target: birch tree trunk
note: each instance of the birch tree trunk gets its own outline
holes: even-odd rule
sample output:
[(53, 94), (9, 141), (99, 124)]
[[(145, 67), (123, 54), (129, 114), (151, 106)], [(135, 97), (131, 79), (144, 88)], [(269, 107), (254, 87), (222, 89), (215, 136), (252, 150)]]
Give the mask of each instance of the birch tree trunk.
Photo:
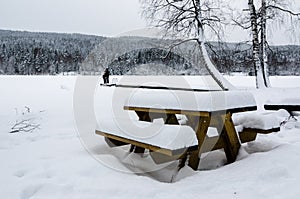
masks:
[(248, 0), (248, 4), (250, 12), (251, 30), (252, 34), (253, 58), (256, 76), (256, 87), (259, 88), (264, 88), (266, 87), (265, 82), (263, 76), (263, 72), (261, 64), (260, 55), (260, 48), (258, 36), (257, 19), (257, 15), (255, 6), (253, 0)]
[(262, 0), (261, 11), (261, 45), (260, 43), (261, 49), (261, 62), (263, 74), (264, 82), (266, 87), (271, 87), (269, 77), (268, 63), (267, 51), (266, 53), (267, 45), (267, 41), (266, 36), (267, 38), (266, 25), (267, 20), (266, 5), (266, 0)]
[(212, 77), (223, 90), (232, 90), (236, 88), (226, 79), (223, 76), (217, 69), (211, 61), (205, 46), (205, 42), (204, 29), (201, 21), (202, 17), (201, 6), (201, 0), (196, 0), (196, 4), (197, 12), (196, 11), (197, 19), (197, 26), (198, 42), (200, 51), (202, 58), (201, 60), (205, 67), (208, 71)]

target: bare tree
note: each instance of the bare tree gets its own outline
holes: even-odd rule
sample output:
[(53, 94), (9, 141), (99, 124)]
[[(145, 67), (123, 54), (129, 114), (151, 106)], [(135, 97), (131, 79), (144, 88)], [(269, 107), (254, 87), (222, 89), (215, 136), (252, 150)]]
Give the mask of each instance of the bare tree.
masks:
[(214, 33), (218, 38), (222, 30), (222, 26), (221, 22), (225, 20), (220, 10), (220, 1), (206, 0), (141, 0), (144, 12), (144, 17), (149, 20), (150, 24), (155, 24), (155, 26), (163, 28), (167, 31), (187, 38), (179, 43), (194, 40), (198, 43), (200, 53), (203, 55), (201, 60), (208, 71), (222, 89), (232, 89), (234, 88), (219, 72), (211, 61), (206, 50), (205, 43), (205, 32), (209, 31)]
[[(252, 37), (252, 43), (253, 61), (255, 69), (256, 75), (256, 84), (257, 88), (261, 88), (270, 87), (270, 84), (268, 70), (268, 63), (267, 51), (268, 47), (267, 34), (267, 27), (276, 22), (282, 25), (285, 22), (289, 21), (293, 26), (298, 23), (293, 23), (294, 16), (299, 19), (300, 13), (293, 12), (290, 6), (292, 0), (288, 1), (270, 0), (248, 0), (248, 9), (244, 9), (244, 11), (248, 11), (250, 15), (243, 17), (246, 15), (240, 14), (238, 17), (233, 18), (240, 18), (240, 20), (234, 19), (233, 21), (238, 25), (244, 29), (250, 29)], [(268, 23), (268, 21), (272, 21), (274, 23)], [(261, 5), (257, 7), (257, 5)]]

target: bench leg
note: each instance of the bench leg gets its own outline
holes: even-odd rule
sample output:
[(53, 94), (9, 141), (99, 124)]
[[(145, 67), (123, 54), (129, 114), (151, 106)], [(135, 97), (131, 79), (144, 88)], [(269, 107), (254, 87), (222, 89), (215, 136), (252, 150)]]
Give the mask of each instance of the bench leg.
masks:
[(165, 124), (173, 124), (178, 125), (179, 123), (177, 119), (175, 114), (167, 114), (167, 116), (165, 120)]
[(134, 146), (136, 145), (131, 145), (129, 152), (132, 153), (133, 152), (137, 154), (143, 155), (145, 151), (145, 148)]
[(255, 130), (249, 129), (245, 129), (241, 132), (239, 132), (239, 136), (242, 144), (243, 143), (250, 142), (255, 140), (257, 136), (257, 132), (256, 134)]
[(148, 112), (135, 111), (138, 116), (140, 121), (145, 121), (152, 122), (152, 118), (151, 120), (150, 116)]
[(135, 147), (134, 153), (138, 154), (143, 155), (145, 151), (145, 148), (139, 147)]
[(135, 147), (134, 145), (131, 145), (129, 152), (132, 153), (134, 151)]
[(179, 161), (178, 167), (178, 171), (185, 166), (187, 158), (187, 154), (186, 153), (183, 157), (183, 159), (182, 157)]

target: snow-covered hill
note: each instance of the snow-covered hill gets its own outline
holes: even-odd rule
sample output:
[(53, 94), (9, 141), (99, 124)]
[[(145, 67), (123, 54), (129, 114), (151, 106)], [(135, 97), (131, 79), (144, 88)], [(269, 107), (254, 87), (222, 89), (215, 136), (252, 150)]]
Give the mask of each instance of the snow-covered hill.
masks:
[[(175, 47), (176, 41), (141, 37), (130, 37), (108, 38), (97, 36), (74, 34), (42, 33), (0, 30), (0, 74), (21, 75), (36, 74), (34, 75), (57, 74), (71, 71), (83, 74), (93, 74), (101, 73), (105, 67), (110, 67), (112, 72), (116, 74), (138, 74), (149, 75), (154, 74), (171, 75), (190, 74), (194, 75), (205, 74), (202, 70), (197, 49), (193, 44), (185, 44)], [(240, 72), (254, 74), (254, 69), (251, 56), (251, 46), (244, 43), (219, 43), (211, 42), (206, 45), (211, 58), (221, 73)], [(271, 75), (296, 75), (300, 74), (300, 46), (271, 46), (268, 52), (268, 57)], [(167, 53), (172, 45), (172, 53)], [(156, 67), (161, 64), (159, 68), (155, 67), (150, 63), (154, 63)]]

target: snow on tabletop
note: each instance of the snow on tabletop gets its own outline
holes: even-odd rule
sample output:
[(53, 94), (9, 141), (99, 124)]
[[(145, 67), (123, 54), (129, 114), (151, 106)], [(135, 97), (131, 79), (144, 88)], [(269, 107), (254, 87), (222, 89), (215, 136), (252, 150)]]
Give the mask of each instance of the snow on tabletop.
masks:
[(290, 98), (292, 97), (286, 97), (288, 98), (275, 99), (267, 100), (265, 104), (268, 105), (296, 105), (300, 106), (300, 97), (296, 97)]
[(122, 85), (127, 86), (125, 85), (136, 86), (151, 86), (155, 87), (160, 86), (158, 87), (174, 88), (189, 89), (218, 90), (222, 90), (220, 86), (215, 82), (211, 76), (207, 75), (208, 76), (123, 76), (122, 78), (118, 78), (117, 83), (118, 85)]
[(124, 106), (141, 107), (147, 108), (168, 109), (182, 110), (199, 111), (206, 111), (210, 112), (217, 111), (232, 109), (246, 107), (252, 107), (257, 105), (253, 96), (250, 92), (244, 91), (223, 91), (201, 92), (179, 91), (166, 90), (144, 89), (138, 89), (132, 92), (127, 99)]
[(264, 103), (264, 104), (271, 105), (300, 105), (300, 88), (267, 88), (269, 89), (265, 89), (264, 95), (268, 97), (266, 99)]

